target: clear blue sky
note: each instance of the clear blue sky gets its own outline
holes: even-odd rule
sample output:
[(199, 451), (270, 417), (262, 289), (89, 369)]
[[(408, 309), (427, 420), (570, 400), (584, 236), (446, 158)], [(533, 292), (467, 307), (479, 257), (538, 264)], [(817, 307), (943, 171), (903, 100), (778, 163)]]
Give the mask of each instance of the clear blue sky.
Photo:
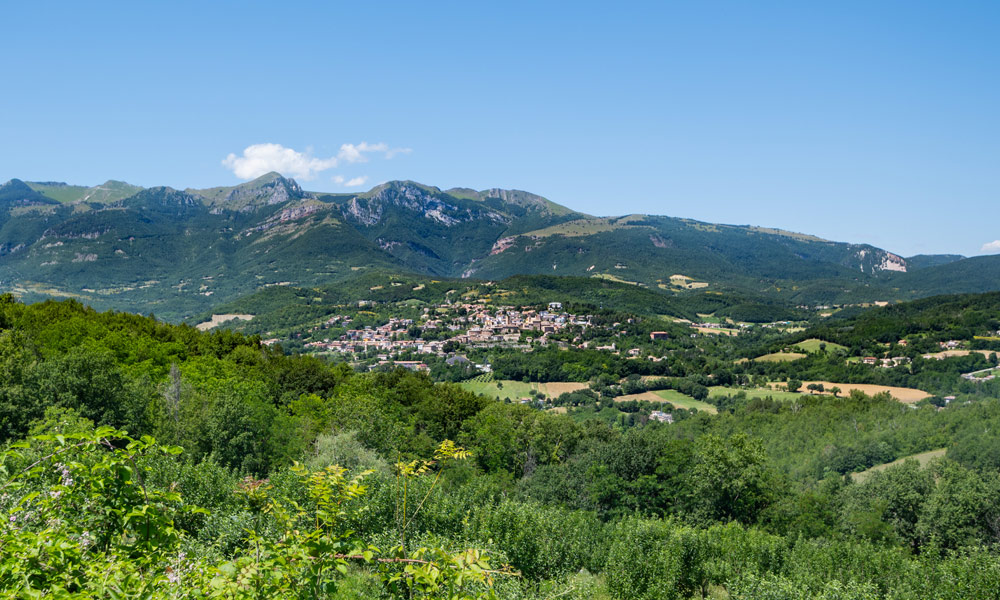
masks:
[[(656, 213), (727, 223), (775, 226), (843, 241), (870, 242), (902, 254), (954, 252), (973, 255), (1000, 237), (1000, 3), (951, 1), (550, 3), (530, 2), (133, 2), (20, 2), (4, 4), (0, 55), (0, 177), (96, 184), (112, 177), (147, 186), (201, 187), (230, 184), (281, 157), (307, 190), (365, 189), (388, 179), (411, 179), (438, 186), (523, 188), (590, 214)], [(244, 161), (244, 148), (272, 143), (249, 153), (256, 161)]]

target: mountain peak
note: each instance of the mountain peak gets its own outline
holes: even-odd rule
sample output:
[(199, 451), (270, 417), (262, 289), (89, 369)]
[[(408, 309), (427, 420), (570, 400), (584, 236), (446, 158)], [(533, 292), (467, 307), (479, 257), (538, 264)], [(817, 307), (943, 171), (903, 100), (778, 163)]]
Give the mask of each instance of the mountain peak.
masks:
[[(295, 181), (285, 177), (281, 174), (275, 171), (270, 171), (246, 183), (254, 184), (255, 183), (268, 183), (276, 180), (289, 181)], [(245, 186), (246, 184), (240, 184)]]
[(188, 190), (188, 192), (202, 196), (215, 212), (229, 210), (244, 212), (251, 212), (264, 207), (309, 197), (294, 179), (287, 178), (277, 172), (272, 171), (246, 182), (230, 187), (221, 187), (198, 190)]
[(442, 189), (410, 180), (391, 180), (378, 185), (374, 187), (369, 191), (358, 195), (364, 197), (372, 197), (386, 191), (403, 191), (409, 189), (418, 189), (424, 192), (434, 194), (442, 194)]
[(16, 178), (12, 178), (7, 182), (0, 186), (0, 189), (9, 190), (24, 190), (31, 191), (31, 188), (25, 182), (21, 180)]
[(13, 205), (57, 204), (59, 203), (36, 191), (23, 181), (18, 179), (13, 179), (0, 186), (0, 204), (8, 206)]

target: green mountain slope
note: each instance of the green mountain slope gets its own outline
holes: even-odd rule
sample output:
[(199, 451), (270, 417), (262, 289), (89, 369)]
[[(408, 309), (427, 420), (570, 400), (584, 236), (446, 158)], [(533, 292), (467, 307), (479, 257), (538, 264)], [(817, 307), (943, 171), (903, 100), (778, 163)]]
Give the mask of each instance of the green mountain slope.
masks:
[(291, 201), (261, 208), (251, 214), (211, 206), (202, 196), (167, 188), (152, 188), (105, 207), (78, 212), (67, 206), (53, 206), (53, 212), (21, 214), (3, 223), (0, 233), (9, 242), (0, 248), (0, 280), (5, 288), (19, 292), (30, 299), (50, 294), (75, 296), (96, 306), (147, 312), (152, 311), (171, 319), (185, 319), (221, 301), (245, 295), (268, 285), (314, 284), (349, 275), (359, 268), (380, 267), (403, 269), (397, 261), (338, 220), (331, 206), (311, 199)]
[(86, 202), (103, 204), (116, 202), (138, 193), (143, 188), (121, 181), (110, 180), (100, 185), (91, 187), (66, 184), (62, 182), (26, 182), (32, 189), (56, 201), (69, 204)]
[(476, 277), (502, 277), (526, 272), (611, 278), (670, 290), (685, 286), (678, 282), (696, 281), (715, 289), (741, 289), (755, 293), (779, 294), (789, 300), (832, 301), (839, 295), (853, 293), (878, 280), (888, 269), (903, 268), (903, 260), (897, 256), (871, 246), (843, 244), (758, 228), (712, 224), (667, 217), (632, 215), (628, 217), (579, 219), (509, 238), (490, 255), (475, 265), (473, 272)]
[(498, 239), (509, 233), (562, 222), (582, 215), (531, 194), (498, 190), (479, 192), (460, 190), (456, 195), (428, 186), (406, 181), (383, 184), (364, 194), (356, 196), (321, 196), (338, 207), (344, 219), (365, 236), (418, 272), (452, 277), (466, 275), (474, 263), (491, 252)]
[(928, 267), (891, 278), (891, 283), (908, 297), (917, 297), (942, 294), (987, 292), (1000, 289), (1000, 255), (972, 257)]
[(938, 254), (934, 255), (917, 255), (905, 258), (909, 272), (929, 267), (947, 264), (967, 258), (965, 256), (953, 254)]
[(326, 194), (303, 191), (295, 181), (273, 172), (237, 186), (182, 191), (161, 187), (145, 189), (114, 181), (93, 188), (48, 182), (27, 184), (15, 179), (0, 187), (0, 287), (33, 298), (52, 294), (77, 296), (97, 306), (151, 312), (173, 319), (185, 318), (270, 286), (317, 287), (379, 269), (439, 278), (503, 279), (521, 275), (572, 276), (639, 286), (657, 294), (725, 293), (763, 303), (816, 304), (905, 299), (937, 293), (982, 291), (1000, 288), (1000, 262), (993, 258), (913, 257), (914, 271), (904, 258), (870, 245), (837, 243), (808, 235), (761, 227), (714, 224), (662, 216), (591, 217), (527, 192), (512, 190), (441, 189), (409, 181), (390, 181), (362, 194)]
[(17, 179), (12, 180), (0, 186), (0, 207), (9, 208), (24, 206), (58, 204), (58, 202), (36, 191), (22, 181)]
[(200, 196), (207, 205), (217, 212), (221, 210), (227, 210), (245, 212), (252, 212), (261, 208), (304, 198), (312, 196), (304, 192), (294, 180), (286, 179), (274, 171), (249, 182), (235, 186), (227, 187), (219, 187), (200, 190), (189, 189), (187, 192)]

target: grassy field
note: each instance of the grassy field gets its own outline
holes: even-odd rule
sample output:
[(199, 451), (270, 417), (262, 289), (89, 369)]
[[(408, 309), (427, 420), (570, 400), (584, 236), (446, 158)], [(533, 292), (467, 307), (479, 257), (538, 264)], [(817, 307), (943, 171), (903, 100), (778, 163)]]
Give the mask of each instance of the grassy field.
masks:
[(713, 414), (717, 413), (716, 407), (703, 401), (696, 400), (675, 390), (658, 390), (653, 393), (676, 407), (688, 409), (692, 408)]
[(967, 374), (979, 378), (984, 378), (989, 376), (993, 376), (995, 377), (1000, 376), (1000, 367), (997, 368), (989, 369)]
[(777, 353), (767, 354), (753, 359), (760, 362), (787, 362), (797, 360), (806, 357), (807, 354), (791, 352), (781, 352)]
[[(669, 281), (671, 286), (687, 289), (698, 289), (708, 287), (709, 283), (705, 282), (696, 281), (689, 277), (680, 274), (677, 274), (670, 276)], [(661, 284), (661, 287), (667, 288)]]
[(907, 460), (917, 460), (923, 468), (933, 459), (945, 456), (947, 450), (943, 448), (901, 458), (895, 461), (875, 466), (865, 471), (851, 474), (851, 477), (855, 482), (862, 483), (875, 472), (887, 469), (892, 466), (903, 464)]
[(531, 396), (533, 392), (539, 391), (551, 398), (557, 397), (563, 393), (587, 388), (587, 384), (574, 382), (528, 383), (511, 380), (495, 380), (489, 375), (477, 377), (459, 384), (463, 388), (478, 394), (500, 399), (509, 398), (513, 400)]
[(696, 400), (692, 398), (674, 390), (660, 390), (622, 396), (615, 399), (616, 402), (623, 402), (636, 400), (640, 401), (657, 402), (668, 402), (676, 408), (694, 409), (707, 412), (713, 414), (717, 412), (716, 408), (710, 404)]
[(628, 224), (632, 219), (625, 217), (620, 219), (616, 218), (593, 217), (570, 221), (526, 233), (527, 236), (544, 237), (559, 235), (569, 237), (586, 236), (634, 226)]
[(592, 278), (596, 278), (611, 281), (618, 283), (641, 286), (644, 285), (639, 282), (626, 280), (619, 277), (615, 275), (606, 273), (598, 273), (591, 275)]
[(709, 397), (712, 398), (720, 396), (731, 396), (741, 391), (745, 392), (748, 398), (752, 398), (756, 397), (761, 398), (770, 397), (778, 401), (793, 400), (802, 396), (801, 393), (765, 388), (741, 388), (718, 386), (713, 386), (709, 388)]
[(838, 344), (814, 338), (811, 338), (794, 345), (794, 347), (808, 353), (809, 352), (816, 352), (820, 351), (820, 345), (825, 343), (825, 350), (827, 353), (834, 352), (847, 352), (848, 348)]

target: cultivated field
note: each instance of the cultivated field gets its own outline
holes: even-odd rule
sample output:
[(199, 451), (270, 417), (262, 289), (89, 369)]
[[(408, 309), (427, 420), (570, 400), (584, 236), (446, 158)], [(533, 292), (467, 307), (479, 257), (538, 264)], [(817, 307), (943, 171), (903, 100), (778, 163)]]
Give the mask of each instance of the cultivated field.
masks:
[(787, 362), (805, 358), (807, 354), (792, 352), (781, 352), (777, 353), (774, 353), (761, 356), (754, 359), (755, 361), (764, 362)]
[(948, 350), (940, 352), (922, 355), (923, 358), (928, 359), (941, 359), (953, 357), (960, 357), (967, 356), (973, 352), (978, 352), (988, 357), (991, 353), (996, 352), (989, 350)]
[(669, 281), (672, 286), (680, 287), (686, 289), (699, 289), (708, 287), (709, 283), (705, 282), (696, 281), (687, 276), (679, 274), (670, 275)]
[(696, 327), (692, 327), (697, 331), (703, 334), (716, 335), (725, 335), (734, 336), (739, 335), (740, 331), (736, 329), (726, 328), (716, 328)]
[(606, 273), (596, 273), (590, 276), (594, 278), (602, 279), (619, 283), (641, 286), (644, 285), (639, 282), (623, 279), (615, 275)]
[(933, 459), (945, 456), (947, 450), (943, 448), (901, 458), (895, 461), (875, 466), (865, 471), (851, 474), (852, 479), (856, 482), (862, 483), (875, 472), (887, 469), (892, 466), (903, 464), (907, 460), (917, 460), (923, 468)]
[(197, 324), (196, 328), (201, 331), (206, 331), (216, 327), (228, 321), (236, 319), (245, 321), (249, 321), (253, 319), (255, 315), (243, 314), (213, 314), (211, 320)]
[(796, 392), (789, 392), (780, 389), (762, 388), (747, 388), (716, 386), (709, 387), (709, 397), (712, 398), (720, 396), (732, 396), (741, 391), (746, 393), (747, 398), (763, 398), (770, 397), (775, 400), (779, 401), (792, 400), (799, 398), (803, 394)]
[(531, 396), (534, 392), (539, 391), (552, 399), (564, 393), (587, 388), (587, 384), (575, 382), (525, 383), (520, 381), (510, 380), (494, 380), (489, 376), (481, 376), (458, 384), (463, 388), (475, 393), (500, 399), (509, 398), (513, 400)]
[[(836, 383), (825, 381), (803, 381), (801, 389), (803, 394), (812, 393), (806, 386), (813, 384), (822, 384), (826, 391), (822, 394), (829, 394), (829, 390), (833, 387), (839, 387), (841, 391), (840, 395), (847, 395), (853, 390), (858, 390), (868, 395), (873, 395), (887, 391), (894, 398), (903, 404), (912, 404), (931, 396), (931, 394), (918, 389), (868, 384), (858, 384)], [(773, 388), (786, 385), (780, 382), (773, 382), (768, 385)]]
[(660, 390), (658, 391), (649, 391), (644, 393), (621, 396), (615, 399), (615, 402), (637, 401), (658, 402), (668, 402), (676, 408), (694, 409), (714, 414), (718, 411), (715, 407), (707, 403), (699, 401), (674, 390)]

